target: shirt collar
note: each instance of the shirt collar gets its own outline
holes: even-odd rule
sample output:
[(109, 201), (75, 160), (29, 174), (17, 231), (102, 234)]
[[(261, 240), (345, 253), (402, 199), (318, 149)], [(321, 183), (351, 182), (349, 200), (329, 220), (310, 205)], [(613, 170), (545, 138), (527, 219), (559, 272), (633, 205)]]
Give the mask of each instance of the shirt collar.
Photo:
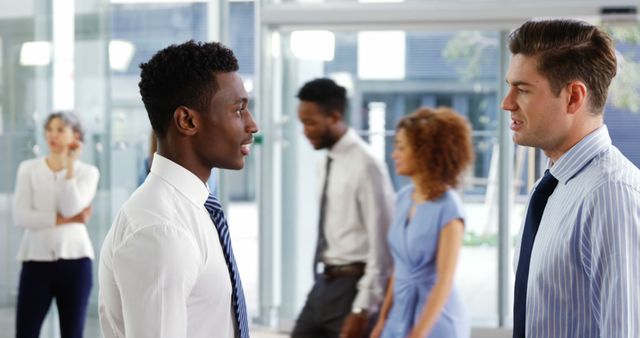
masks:
[(605, 124), (586, 136), (579, 142), (563, 155), (553, 165), (550, 160), (548, 166), (553, 176), (565, 184), (576, 175), (592, 160), (598, 155), (609, 148), (612, 142)]
[(209, 191), (206, 184), (201, 181), (195, 174), (178, 164), (154, 152), (154, 156), (150, 172), (153, 174), (158, 176), (184, 195), (188, 199), (195, 204), (199, 206), (203, 206), (209, 195)]
[(335, 144), (331, 148), (328, 153), (328, 157), (334, 158), (346, 152), (351, 146), (355, 145), (358, 141), (358, 136), (355, 130), (348, 128), (348, 129)]

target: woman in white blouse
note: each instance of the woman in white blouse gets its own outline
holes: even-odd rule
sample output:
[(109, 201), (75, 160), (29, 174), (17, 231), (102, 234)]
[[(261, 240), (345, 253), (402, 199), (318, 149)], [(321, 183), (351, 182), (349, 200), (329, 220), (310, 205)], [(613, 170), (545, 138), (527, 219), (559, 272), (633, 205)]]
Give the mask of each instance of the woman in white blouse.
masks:
[(25, 229), (17, 257), (22, 263), (18, 295), (16, 322), (16, 338), (38, 338), (43, 320), (54, 298), (58, 308), (62, 338), (82, 337), (90, 291), (92, 286), (92, 262), (94, 251), (85, 224), (91, 213), (91, 203), (95, 195), (100, 174), (96, 167), (80, 162), (78, 158), (82, 148), (83, 131), (77, 116), (68, 112), (58, 112), (50, 115), (45, 122), (45, 136), (50, 153), (45, 157), (27, 160), (19, 165), (16, 182), (14, 214), (16, 224)]

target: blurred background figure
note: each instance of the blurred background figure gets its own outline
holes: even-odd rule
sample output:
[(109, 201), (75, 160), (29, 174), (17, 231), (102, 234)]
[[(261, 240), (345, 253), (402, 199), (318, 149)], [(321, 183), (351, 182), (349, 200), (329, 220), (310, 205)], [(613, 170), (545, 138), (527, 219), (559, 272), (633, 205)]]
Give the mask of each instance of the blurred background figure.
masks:
[(347, 101), (345, 88), (326, 78), (321, 78), (306, 83), (299, 91), (298, 117), (303, 125), (305, 136), (316, 150), (327, 149), (327, 155), (321, 174), (323, 184), (320, 200), (318, 237), (314, 263), (315, 283), (299, 316), (292, 334), (294, 338), (342, 337), (347, 338), (363, 337), (370, 328), (370, 320), (377, 311), (384, 295), (384, 285), (388, 275), (390, 258), (385, 238), (391, 217), (394, 193), (387, 169), (382, 162), (375, 158), (369, 147), (345, 121), (344, 116)]
[(16, 321), (16, 338), (37, 338), (52, 300), (56, 299), (62, 338), (82, 337), (89, 296), (92, 286), (92, 262), (94, 251), (86, 227), (91, 211), (91, 203), (95, 195), (99, 178), (98, 168), (77, 160), (82, 150), (83, 129), (76, 115), (70, 112), (57, 112), (49, 115), (44, 125), (49, 154), (44, 157), (27, 160), (20, 164), (16, 178), (14, 211), (16, 224), (26, 229), (16, 258), (22, 262), (19, 285)]
[(400, 120), (397, 129), (393, 157), (398, 175), (410, 176), (412, 183), (398, 191), (393, 221), (389, 233), (389, 243), (394, 263), (394, 273), (390, 281), (381, 314), (371, 337), (397, 338), (442, 337), (465, 338), (470, 336), (470, 322), (463, 302), (453, 284), (458, 258), (462, 244), (464, 229), (464, 216), (461, 200), (455, 190), (463, 174), (472, 162), (474, 157), (469, 123), (459, 114), (448, 108), (429, 109), (422, 108)]
[(146, 155), (143, 159), (141, 167), (140, 165), (140, 170), (138, 174), (138, 186), (142, 184), (150, 172), (151, 165), (153, 160), (153, 156), (157, 149), (157, 142), (155, 134), (152, 129), (149, 138), (149, 146), (148, 151)]

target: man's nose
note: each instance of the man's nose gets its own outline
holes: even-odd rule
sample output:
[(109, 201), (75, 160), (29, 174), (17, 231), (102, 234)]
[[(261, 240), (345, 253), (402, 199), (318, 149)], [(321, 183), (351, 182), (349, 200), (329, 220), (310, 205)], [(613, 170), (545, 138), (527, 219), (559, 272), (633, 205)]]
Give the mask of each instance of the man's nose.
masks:
[(511, 96), (511, 91), (509, 91), (505, 97), (503, 99), (501, 104), (501, 108), (506, 111), (512, 111), (516, 109), (516, 106), (514, 101)]

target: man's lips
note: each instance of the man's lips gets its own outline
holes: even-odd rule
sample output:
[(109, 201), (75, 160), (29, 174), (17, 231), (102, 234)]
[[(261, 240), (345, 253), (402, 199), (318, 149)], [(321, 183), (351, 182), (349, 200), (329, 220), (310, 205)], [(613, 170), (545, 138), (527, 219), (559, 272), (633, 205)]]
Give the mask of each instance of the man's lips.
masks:
[(252, 145), (253, 141), (252, 139), (242, 144), (241, 145), (241, 153), (245, 156), (247, 156), (249, 154), (251, 145)]
[(513, 130), (517, 130), (521, 128), (523, 124), (523, 121), (521, 120), (516, 119), (512, 117), (511, 119), (511, 123), (510, 128)]

